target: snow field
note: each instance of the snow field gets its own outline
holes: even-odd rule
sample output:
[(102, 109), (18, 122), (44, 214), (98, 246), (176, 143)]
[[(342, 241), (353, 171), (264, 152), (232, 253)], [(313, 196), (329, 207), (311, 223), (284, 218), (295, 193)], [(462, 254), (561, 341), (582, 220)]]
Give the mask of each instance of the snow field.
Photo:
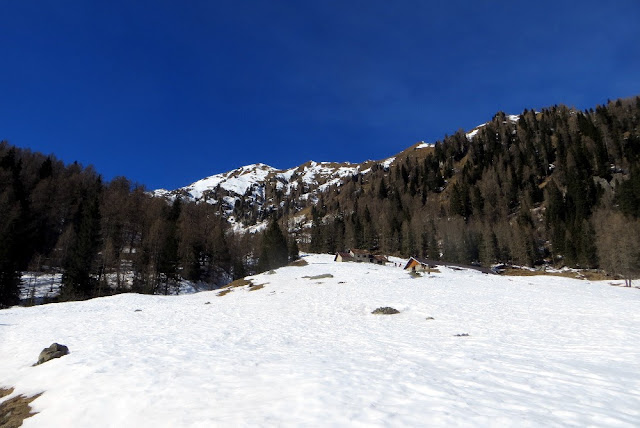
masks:
[[(215, 291), (181, 296), (146, 296), (129, 294), (91, 300), (0, 311), (0, 386), (15, 386), (15, 394), (45, 393), (31, 404), (39, 414), (24, 421), (24, 427), (71, 426), (155, 427), (210, 426), (640, 426), (640, 293), (636, 290), (558, 277), (505, 277), (439, 268), (442, 272), (414, 279), (398, 267), (333, 262), (330, 255), (311, 255), (304, 258), (311, 264), (250, 277), (254, 284), (266, 284), (254, 292), (243, 286), (220, 298)], [(54, 341), (69, 346), (70, 355), (32, 368), (39, 352)], [(379, 306), (390, 306), (402, 311), (396, 315), (370, 315)], [(316, 279), (302, 278), (330, 273), (334, 278)]]

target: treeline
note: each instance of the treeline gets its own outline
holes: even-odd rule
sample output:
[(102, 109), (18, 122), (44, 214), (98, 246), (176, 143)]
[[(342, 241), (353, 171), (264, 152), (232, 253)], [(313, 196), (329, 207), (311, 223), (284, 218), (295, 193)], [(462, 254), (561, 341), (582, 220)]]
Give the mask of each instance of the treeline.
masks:
[[(5, 142), (0, 142), (0, 306), (18, 303), (21, 272), (27, 270), (37, 272), (62, 273), (61, 300), (82, 299), (126, 291), (145, 293), (176, 293), (183, 279), (215, 288), (254, 271), (259, 267), (266, 270), (288, 263), (288, 241), (276, 224), (263, 244), (262, 234), (233, 234), (228, 223), (210, 204), (186, 203), (177, 198), (172, 204), (165, 199), (151, 197), (142, 186), (123, 178), (117, 178), (106, 184), (91, 167), (84, 168), (76, 163), (67, 166), (53, 157), (16, 148)], [(261, 251), (269, 252), (272, 258), (257, 266)]]
[(376, 249), (382, 252), (405, 256), (415, 255), (455, 262), (490, 264), (504, 262), (530, 266), (543, 263), (562, 266), (604, 269), (608, 272), (627, 276), (640, 274), (640, 98), (614, 101), (587, 111), (579, 111), (563, 106), (556, 106), (540, 111), (526, 110), (515, 120), (499, 112), (471, 138), (460, 131), (437, 142), (435, 148), (410, 151), (399, 156), (389, 170), (379, 168), (370, 174), (356, 176), (324, 195), (312, 212), (313, 224), (309, 244), (310, 251), (329, 252), (351, 247)]

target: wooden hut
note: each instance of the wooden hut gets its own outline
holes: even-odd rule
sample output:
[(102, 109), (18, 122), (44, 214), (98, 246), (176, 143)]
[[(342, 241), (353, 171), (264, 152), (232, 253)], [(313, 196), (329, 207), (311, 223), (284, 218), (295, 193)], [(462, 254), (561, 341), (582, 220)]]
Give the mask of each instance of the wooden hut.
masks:
[(334, 260), (336, 262), (350, 262), (355, 261), (355, 260), (350, 253), (346, 252), (338, 252), (335, 257)]
[(415, 272), (430, 272), (431, 269), (436, 267), (433, 263), (425, 259), (415, 257), (411, 257), (405, 266), (404, 270)]
[(354, 260), (352, 261), (361, 262), (371, 262), (371, 258), (373, 257), (370, 251), (357, 249), (351, 249), (350, 248), (349, 253)]

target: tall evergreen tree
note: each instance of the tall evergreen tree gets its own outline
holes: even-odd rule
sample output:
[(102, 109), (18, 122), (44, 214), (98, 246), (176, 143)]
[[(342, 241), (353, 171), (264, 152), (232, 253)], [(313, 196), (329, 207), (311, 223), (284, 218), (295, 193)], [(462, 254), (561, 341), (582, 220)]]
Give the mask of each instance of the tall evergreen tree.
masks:
[(95, 290), (96, 281), (94, 277), (94, 263), (100, 243), (100, 216), (99, 197), (98, 193), (101, 186), (99, 181), (94, 188), (87, 190), (81, 201), (76, 215), (73, 221), (73, 236), (67, 258), (64, 263), (63, 286), (63, 297), (68, 299), (87, 298), (92, 297)]
[(260, 273), (266, 271), (284, 266), (288, 263), (288, 248), (287, 241), (278, 224), (275, 220), (272, 220), (263, 235), (260, 255), (257, 269)]
[(288, 256), (290, 261), (294, 261), (300, 258), (299, 252), (299, 248), (297, 242), (295, 238), (291, 238), (290, 243), (288, 249), (289, 252)]
[(4, 224), (0, 224), (0, 308), (18, 304), (20, 292), (20, 278), (19, 263), (15, 249), (18, 238), (16, 233), (20, 212), (18, 206), (9, 204), (1, 199), (5, 199), (0, 195), (0, 215), (4, 220)]
[(161, 244), (157, 269), (161, 276), (162, 287), (159, 291), (166, 295), (170, 293), (172, 288), (178, 288), (179, 275), (178, 271), (179, 267), (179, 257), (178, 250), (179, 246), (177, 232), (177, 223), (182, 210), (182, 202), (180, 198), (176, 198), (170, 210), (165, 224), (166, 230), (165, 229), (164, 239)]

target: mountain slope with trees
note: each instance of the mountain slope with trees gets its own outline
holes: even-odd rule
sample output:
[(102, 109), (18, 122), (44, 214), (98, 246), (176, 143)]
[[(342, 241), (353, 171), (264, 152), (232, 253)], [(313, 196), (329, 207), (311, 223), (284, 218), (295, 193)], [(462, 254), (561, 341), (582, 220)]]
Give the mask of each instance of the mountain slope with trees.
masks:
[[(142, 186), (120, 177), (106, 184), (91, 167), (85, 168), (78, 164), (65, 165), (54, 157), (16, 148), (3, 141), (0, 145), (0, 306), (15, 305), (19, 300), (21, 271), (62, 273), (61, 300), (83, 299), (125, 291), (162, 294), (175, 293), (181, 281), (186, 280), (204, 284), (208, 288), (221, 286), (256, 269), (257, 257), (261, 236), (233, 234), (227, 221), (219, 216), (214, 206), (175, 199), (170, 205), (164, 198), (153, 197)], [(286, 242), (283, 253), (287, 254)]]
[[(459, 131), (433, 144), (419, 143), (385, 161), (345, 164), (312, 162), (281, 172), (261, 164), (204, 179), (201, 187), (149, 193), (144, 187), (121, 177), (105, 184), (98, 173), (77, 163), (66, 165), (52, 157), (0, 143), (0, 306), (18, 303), (21, 271), (63, 272), (63, 299), (78, 299), (131, 290), (146, 293), (171, 293), (182, 279), (218, 286), (258, 270), (275, 268), (271, 260), (258, 261), (261, 253), (272, 255), (279, 265), (295, 257), (298, 248), (316, 252), (333, 252), (347, 248), (371, 248), (383, 253), (488, 265), (503, 262), (529, 266), (543, 264), (602, 269), (629, 279), (640, 272), (640, 122), (640, 97), (614, 101), (583, 112), (559, 105), (538, 111), (526, 110), (516, 117), (500, 113), (471, 132)], [(271, 223), (263, 233), (244, 233), (250, 227), (256, 230)]]
[(479, 262), (483, 264), (506, 262), (529, 266), (542, 263), (585, 268), (603, 268), (609, 272), (629, 276), (638, 274), (639, 244), (632, 238), (621, 246), (623, 231), (630, 237), (639, 237), (640, 117), (640, 98), (614, 101), (584, 112), (558, 105), (541, 111), (526, 110), (516, 118), (499, 112), (487, 123), (470, 133), (460, 131), (437, 142), (432, 152), (423, 157), (407, 156), (391, 165), (389, 171), (379, 170), (328, 193), (316, 210), (311, 242), (312, 250), (329, 251), (345, 246), (374, 247), (391, 254), (415, 255), (461, 262)]

